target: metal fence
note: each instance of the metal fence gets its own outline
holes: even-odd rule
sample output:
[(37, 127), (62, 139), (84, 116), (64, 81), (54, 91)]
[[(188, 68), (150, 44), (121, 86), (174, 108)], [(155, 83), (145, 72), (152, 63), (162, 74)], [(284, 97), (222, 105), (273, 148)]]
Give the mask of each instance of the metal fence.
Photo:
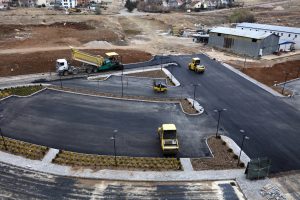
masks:
[(268, 176), (271, 165), (271, 160), (267, 158), (259, 158), (251, 160), (248, 164), (245, 172), (247, 180), (248, 179), (259, 179), (264, 178)]

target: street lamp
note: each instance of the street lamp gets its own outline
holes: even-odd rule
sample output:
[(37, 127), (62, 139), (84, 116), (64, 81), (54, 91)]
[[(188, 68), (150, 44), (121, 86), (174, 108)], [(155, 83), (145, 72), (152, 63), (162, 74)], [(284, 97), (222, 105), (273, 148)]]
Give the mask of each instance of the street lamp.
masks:
[(113, 137), (109, 138), (112, 140), (113, 140), (114, 150), (114, 156), (115, 162), (115, 166), (117, 166), (117, 162), (116, 147), (116, 134), (118, 131), (119, 130), (114, 130)]
[(122, 68), (121, 80), (122, 90), (121, 97), (123, 97), (123, 92), (124, 88), (123, 83), (123, 69), (125, 68)]
[(245, 133), (245, 131), (241, 129), (240, 132), (240, 134), (241, 132), (243, 136), (240, 152), (239, 154), (237, 166), (239, 166), (240, 162), (240, 159), (243, 147), (245, 138), (246, 140), (251, 139), (243, 133)]
[(221, 116), (221, 112), (224, 111), (228, 110), (224, 108), (222, 109), (215, 109), (214, 112), (218, 112), (218, 120), (216, 133), (216, 137), (217, 139), (219, 129), (219, 125)]
[(285, 74), (285, 79), (282, 90), (282, 94), (284, 94), (284, 91), (286, 83), (288, 76), (290, 73), (286, 72), (284, 72)]
[(0, 132), (3, 142), (4, 147), (7, 152), (8, 150), (7, 145), (6, 145), (4, 136), (3, 135), (1, 128), (0, 127)]

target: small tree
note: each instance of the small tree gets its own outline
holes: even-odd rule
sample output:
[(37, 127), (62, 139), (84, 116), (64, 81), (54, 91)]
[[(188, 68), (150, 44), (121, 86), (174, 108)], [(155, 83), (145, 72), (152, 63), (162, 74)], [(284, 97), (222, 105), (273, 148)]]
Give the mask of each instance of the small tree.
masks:
[(133, 8), (136, 8), (136, 3), (131, 1), (132, 0), (126, 0), (125, 7), (127, 8), (128, 12), (131, 12), (135, 9)]
[(231, 15), (230, 15), (229, 19), (230, 23), (236, 23), (247, 22), (252, 23), (256, 21), (255, 16), (250, 12), (248, 10), (240, 9), (241, 10), (237, 10)]
[(95, 9), (95, 13), (96, 15), (100, 15), (101, 13), (100, 5), (98, 3)]

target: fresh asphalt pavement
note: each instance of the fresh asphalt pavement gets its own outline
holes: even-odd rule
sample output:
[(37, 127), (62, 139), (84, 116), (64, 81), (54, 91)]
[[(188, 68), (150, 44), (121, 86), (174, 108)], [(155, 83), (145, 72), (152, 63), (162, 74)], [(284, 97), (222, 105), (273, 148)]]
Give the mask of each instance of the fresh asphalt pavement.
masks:
[(173, 58), (182, 68), (173, 68), (173, 74), (183, 85), (188, 87), (187, 92), (191, 97), (193, 94), (193, 88), (190, 84), (197, 84), (196, 91), (197, 99), (205, 109), (207, 113), (217, 119), (217, 114), (212, 111), (216, 109), (226, 108), (228, 110), (222, 113), (221, 124), (236, 143), (240, 145), (242, 141), (243, 136), (240, 132), (241, 128), (245, 131), (244, 135), (250, 136), (250, 139), (245, 141), (243, 149), (250, 158), (267, 157), (271, 159), (272, 163), (271, 171), (275, 172), (300, 169), (300, 112), (293, 107), (287, 104), (280, 98), (276, 97), (240, 76), (234, 73), (219, 63), (210, 59), (204, 55), (198, 55), (201, 59), (202, 63), (207, 66), (206, 72), (202, 75), (196, 74), (188, 70), (186, 67), (192, 56), (179, 56)]
[(31, 170), (23, 169), (0, 163), (0, 199), (84, 199), (181, 199), (215, 199), (234, 200), (243, 199), (238, 187), (229, 183), (236, 183), (233, 181), (209, 181), (186, 183), (188, 182), (135, 182), (117, 181), (82, 179), (78, 179), (67, 177), (56, 176), (32, 171)]
[[(225, 129), (228, 135), (239, 145), (241, 145), (243, 136), (246, 135), (251, 138), (245, 141), (243, 148), (250, 158), (267, 157), (271, 159), (272, 163), (271, 171), (275, 172), (300, 169), (300, 113), (296, 108), (286, 103), (284, 98), (276, 97), (262, 89), (253, 83), (234, 73), (218, 62), (210, 59), (206, 56), (202, 54), (198, 55), (170, 56), (168, 61), (176, 62), (179, 67), (167, 67), (182, 85), (180, 87), (169, 90), (167, 94), (155, 96), (179, 97), (186, 96), (193, 97), (194, 91), (194, 87), (196, 87), (196, 99), (205, 109), (208, 115), (217, 119), (217, 114), (212, 110), (226, 108), (228, 111), (222, 112), (221, 123), (221, 127)], [(207, 67), (205, 74), (197, 74), (187, 69), (187, 65), (191, 58), (199, 55), (202, 63)], [(136, 85), (130, 83), (131, 79), (128, 80), (131, 90), (126, 90), (127, 94), (147, 96), (152, 95), (151, 89), (137, 89), (147, 85), (141, 81)], [(110, 91), (120, 92), (120, 83), (114, 89), (110, 87)], [(128, 65), (127, 68), (137, 67), (137, 65)], [(80, 85), (90, 85), (85, 87), (91, 87), (91, 84), (84, 83)], [(241, 128), (245, 131), (244, 135), (240, 132)], [(109, 79), (107, 84), (112, 85)]]
[(111, 137), (116, 133), (116, 141), (117, 155), (128, 156), (162, 156), (157, 130), (162, 123), (176, 123), (180, 145), (180, 157), (197, 157), (210, 156), (210, 152), (205, 142), (205, 138), (213, 132), (215, 125), (212, 120), (205, 116), (190, 116), (183, 113), (178, 103), (155, 103), (131, 101), (118, 100), (74, 94), (58, 91), (54, 91), (48, 89), (30, 97), (11, 97), (1, 102), (0, 107), (1, 114), (0, 125), (4, 135), (17, 139), (54, 148), (79, 152), (112, 155), (114, 154), (113, 143)]

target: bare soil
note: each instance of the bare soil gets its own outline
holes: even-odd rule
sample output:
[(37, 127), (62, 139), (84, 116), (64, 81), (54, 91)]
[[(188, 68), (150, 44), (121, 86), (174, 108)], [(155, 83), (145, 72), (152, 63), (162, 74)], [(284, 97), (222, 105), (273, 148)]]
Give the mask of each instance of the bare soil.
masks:
[(240, 168), (242, 167), (237, 167), (237, 161), (238, 160), (233, 157), (235, 154), (231, 152), (228, 151), (228, 146), (223, 144), (223, 141), (212, 136), (208, 140), (208, 144), (211, 149), (212, 153), (215, 156), (212, 158), (202, 158), (192, 159), (192, 163), (194, 170), (214, 170), (229, 169)]
[[(299, 77), (300, 75), (300, 60), (295, 60), (297, 61), (290, 61), (276, 64), (271, 67), (256, 67), (244, 68), (243, 67), (242, 72), (259, 81), (269, 86), (272, 86), (277, 83), (281, 83), (285, 81), (285, 77), (287, 80), (291, 80)], [(288, 73), (288, 76), (286, 76), (286, 73)]]
[[(71, 60), (71, 50), (58, 50), (56, 51), (38, 52), (32, 53), (20, 54), (16, 54), (0, 55), (0, 76), (10, 76), (27, 74), (40, 73), (50, 72), (51, 71), (55, 71), (55, 60), (61, 58), (65, 58), (70, 61), (71, 64), (75, 66), (80, 66), (81, 63)], [(111, 49), (110, 51), (114, 51), (118, 53), (122, 56), (122, 63), (126, 64), (129, 63), (141, 62), (149, 60), (152, 58), (151, 54), (142, 51), (134, 50), (129, 50)], [(104, 56), (105, 52), (109, 51), (101, 49), (93, 50), (83, 50), (86, 52), (96, 55), (100, 55)]]
[(187, 99), (184, 99), (180, 100), (182, 106), (185, 112), (189, 113), (190, 114), (197, 114), (198, 112), (195, 108), (194, 109), (192, 105)]

